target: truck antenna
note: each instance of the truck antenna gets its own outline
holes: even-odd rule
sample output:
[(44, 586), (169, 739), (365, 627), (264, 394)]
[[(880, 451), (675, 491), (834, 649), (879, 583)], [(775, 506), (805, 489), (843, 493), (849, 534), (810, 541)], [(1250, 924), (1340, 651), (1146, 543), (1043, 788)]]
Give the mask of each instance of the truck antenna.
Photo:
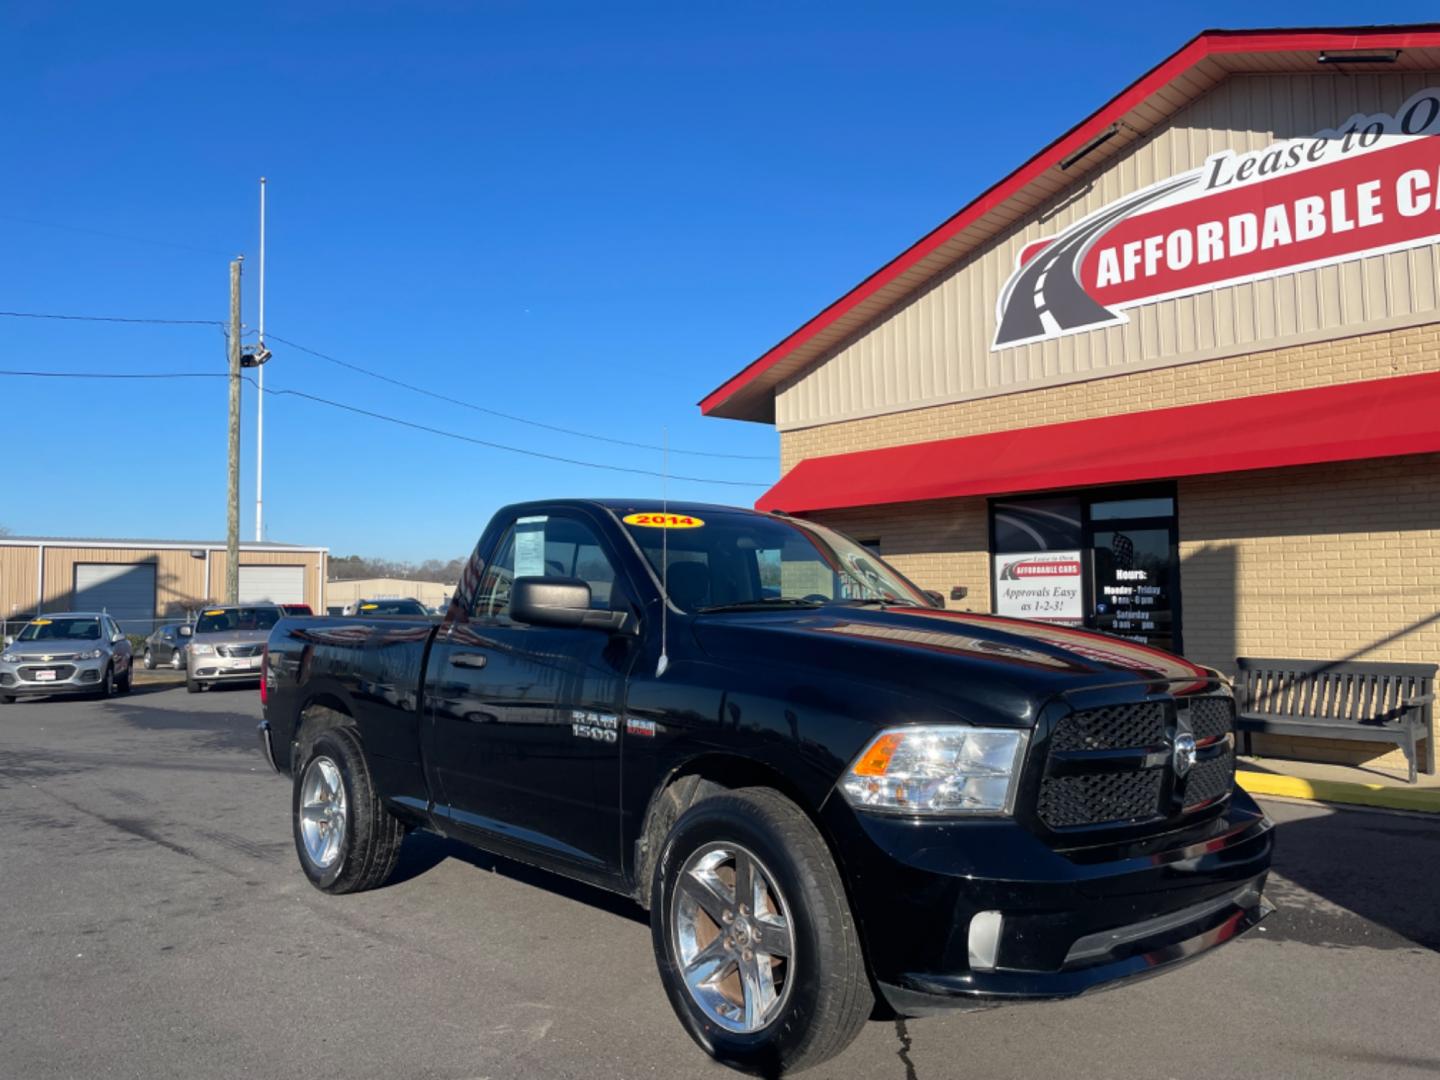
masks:
[(662, 429), (662, 535), (662, 574), (661, 648), (656, 673), (657, 678), (663, 676), (669, 666), (668, 651), (668, 505), (668, 426)]

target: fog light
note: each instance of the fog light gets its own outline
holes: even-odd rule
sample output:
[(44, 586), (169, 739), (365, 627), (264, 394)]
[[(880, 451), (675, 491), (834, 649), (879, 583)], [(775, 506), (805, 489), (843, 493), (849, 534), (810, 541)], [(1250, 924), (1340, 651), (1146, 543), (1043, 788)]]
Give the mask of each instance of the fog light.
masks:
[(997, 965), (999, 944), (1003, 926), (1003, 914), (998, 911), (983, 911), (976, 914), (970, 922), (968, 938), (968, 954), (970, 969), (977, 971), (994, 971)]

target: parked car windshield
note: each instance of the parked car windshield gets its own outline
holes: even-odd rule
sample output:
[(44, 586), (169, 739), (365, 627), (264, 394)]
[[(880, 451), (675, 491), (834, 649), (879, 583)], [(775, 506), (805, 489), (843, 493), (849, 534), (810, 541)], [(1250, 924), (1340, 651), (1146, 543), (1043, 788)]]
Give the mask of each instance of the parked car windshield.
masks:
[(65, 641), (96, 640), (100, 638), (100, 625), (97, 618), (70, 618), (68, 619), (36, 619), (25, 626), (18, 636), (19, 641), (61, 640)]
[(268, 630), (276, 624), (281, 616), (278, 608), (268, 607), (246, 607), (208, 610), (202, 613), (195, 627), (195, 632), (201, 634), (231, 631)]
[[(704, 515), (629, 514), (622, 520), (658, 576), (662, 570), (662, 549), (668, 558), (668, 589), (671, 600), (684, 611), (697, 612), (740, 608), (871, 601), (930, 607), (932, 602), (905, 577), (864, 546), (829, 528), (793, 519), (721, 512)], [(664, 522), (663, 528), (646, 522)]]
[(381, 600), (363, 601), (358, 606), (359, 613), (368, 616), (429, 615), (430, 611), (417, 601), (412, 599)]

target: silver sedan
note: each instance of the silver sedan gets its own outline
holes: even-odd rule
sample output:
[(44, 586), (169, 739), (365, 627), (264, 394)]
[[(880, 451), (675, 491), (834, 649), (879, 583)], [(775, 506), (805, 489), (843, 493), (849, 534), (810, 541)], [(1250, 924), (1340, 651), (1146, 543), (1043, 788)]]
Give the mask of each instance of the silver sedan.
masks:
[(12, 638), (7, 636), (0, 658), (0, 703), (11, 703), (21, 696), (44, 696), (83, 693), (107, 697), (131, 689), (133, 658), (130, 642), (111, 617), (103, 613), (63, 613), (36, 617)]

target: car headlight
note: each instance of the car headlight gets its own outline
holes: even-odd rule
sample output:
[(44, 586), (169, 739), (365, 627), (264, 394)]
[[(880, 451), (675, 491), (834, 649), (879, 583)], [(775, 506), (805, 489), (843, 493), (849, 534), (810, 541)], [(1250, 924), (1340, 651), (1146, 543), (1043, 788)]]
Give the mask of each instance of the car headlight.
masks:
[(866, 810), (922, 816), (965, 814), (1010, 814), (1028, 731), (946, 725), (892, 728), (876, 736), (857, 757), (840, 781), (840, 789), (850, 805)]
[(77, 655), (77, 659), (82, 660), (92, 660), (104, 658), (105, 654), (103, 650), (97, 648), (89, 651), (82, 652)]
[(5, 653), (0, 656), (0, 662), (9, 663), (19, 663), (20, 658), (17, 654)]
[(199, 655), (213, 655), (215, 650), (213, 646), (199, 643), (192, 643), (187, 647), (192, 654)]

